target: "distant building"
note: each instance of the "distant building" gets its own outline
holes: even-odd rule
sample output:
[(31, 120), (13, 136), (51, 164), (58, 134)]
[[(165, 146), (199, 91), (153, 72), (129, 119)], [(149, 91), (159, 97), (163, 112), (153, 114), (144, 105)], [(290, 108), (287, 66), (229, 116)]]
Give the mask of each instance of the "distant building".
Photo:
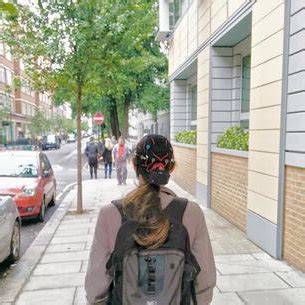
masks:
[[(159, 0), (160, 22), (157, 40), (166, 41), (169, 48), (169, 76), (171, 92), (170, 120), (171, 124), (171, 140), (179, 132), (193, 129), (197, 130), (197, 145), (187, 145), (174, 143), (177, 166), (175, 178), (178, 183), (196, 196), (199, 203), (216, 211), (245, 232), (250, 239), (274, 257), (286, 259), (290, 263), (305, 271), (305, 248), (304, 244), (305, 230), (305, 183), (305, 5), (305, 1), (263, 0)], [(230, 126), (241, 126), (249, 130), (249, 152), (235, 151), (217, 148), (217, 139)]]
[[(14, 60), (9, 47), (4, 43), (0, 41), (0, 107), (7, 109), (10, 113), (8, 122), (5, 122), (5, 126), (1, 126), (0, 133), (1, 144), (14, 141), (25, 138), (30, 136), (30, 131), (31, 117), (35, 116), (35, 111), (38, 110), (42, 111), (45, 115), (46, 119), (50, 119), (55, 113), (62, 116), (66, 116), (64, 108), (68, 106), (54, 107), (51, 96), (49, 94), (36, 92), (31, 88), (31, 83), (25, 74), (22, 60)], [(16, 77), (20, 79), (20, 87), (14, 88), (13, 81)]]
[(138, 110), (131, 110), (129, 116), (129, 122), (130, 126), (129, 131), (129, 137), (139, 140), (144, 135), (157, 133), (162, 135), (170, 139), (170, 116), (168, 111), (160, 111), (158, 114), (157, 122), (155, 122), (150, 114), (145, 114)]

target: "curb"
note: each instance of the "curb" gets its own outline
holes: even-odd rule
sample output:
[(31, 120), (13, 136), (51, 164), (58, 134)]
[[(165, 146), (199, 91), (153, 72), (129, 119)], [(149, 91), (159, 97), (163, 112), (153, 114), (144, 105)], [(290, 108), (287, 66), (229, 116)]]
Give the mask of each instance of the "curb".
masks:
[(43, 228), (17, 264), (10, 271), (8, 276), (4, 280), (0, 282), (0, 304), (7, 303), (14, 303), (31, 274), (43, 255), (52, 238), (66, 213), (70, 208), (76, 197), (76, 190), (74, 189), (70, 190), (60, 205)]

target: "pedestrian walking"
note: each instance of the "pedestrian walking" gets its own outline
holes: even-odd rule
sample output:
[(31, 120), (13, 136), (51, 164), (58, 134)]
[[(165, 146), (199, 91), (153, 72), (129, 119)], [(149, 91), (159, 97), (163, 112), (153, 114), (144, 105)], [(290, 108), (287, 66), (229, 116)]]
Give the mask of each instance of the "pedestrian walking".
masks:
[(118, 185), (125, 184), (126, 186), (127, 172), (127, 160), (129, 153), (128, 147), (125, 144), (123, 137), (120, 137), (118, 142), (119, 143), (114, 146), (113, 153), (116, 168), (117, 174)]
[(101, 164), (102, 164), (104, 149), (105, 151), (104, 141), (101, 139), (99, 139), (97, 146), (98, 144), (98, 168), (99, 170)]
[(165, 187), (175, 166), (173, 151), (171, 144), (165, 137), (157, 135), (148, 135), (141, 140), (136, 147), (135, 154), (132, 161), (138, 178), (138, 186), (124, 198), (102, 207), (99, 214), (93, 239), (85, 281), (85, 287), (88, 304), (104, 304), (145, 305), (150, 304), (171, 305), (207, 305), (211, 303), (216, 282), (216, 269), (207, 227), (202, 209), (197, 204), (178, 197), (169, 189)]
[(115, 145), (118, 143), (115, 136), (112, 136), (111, 139), (112, 144)]
[(110, 139), (108, 138), (105, 139), (105, 144), (103, 153), (103, 157), (105, 170), (105, 179), (107, 179), (107, 177), (111, 178), (112, 170), (113, 157), (112, 154), (113, 149), (113, 145)]
[(99, 154), (98, 146), (95, 142), (93, 135), (91, 138), (90, 136), (90, 142), (87, 144), (86, 148), (85, 153), (88, 159), (90, 174), (91, 179), (93, 179), (93, 172), (94, 174), (95, 179), (97, 179), (98, 158)]

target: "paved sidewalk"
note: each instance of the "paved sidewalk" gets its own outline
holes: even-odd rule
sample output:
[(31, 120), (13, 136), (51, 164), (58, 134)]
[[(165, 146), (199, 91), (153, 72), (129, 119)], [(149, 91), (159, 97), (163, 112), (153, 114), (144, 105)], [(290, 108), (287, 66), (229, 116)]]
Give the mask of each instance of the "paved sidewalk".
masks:
[[(48, 223), (12, 273), (0, 283), (0, 304), (33, 305), (77, 305), (86, 304), (83, 286), (88, 257), (98, 211), (102, 205), (108, 204), (111, 200), (122, 196), (134, 187), (134, 180), (128, 180), (128, 186), (116, 186), (116, 179), (110, 180), (98, 180), (84, 181), (84, 207), (87, 212), (81, 215), (75, 215), (75, 189), (70, 193), (49, 223)], [(305, 275), (295, 271), (285, 263), (273, 259), (247, 240), (244, 234), (228, 222), (211, 210), (205, 210), (206, 219), (209, 229), (217, 265), (217, 285), (212, 305), (239, 305), (243, 304), (256, 305), (305, 305)], [(178, 195), (193, 198), (172, 182), (170, 186)]]

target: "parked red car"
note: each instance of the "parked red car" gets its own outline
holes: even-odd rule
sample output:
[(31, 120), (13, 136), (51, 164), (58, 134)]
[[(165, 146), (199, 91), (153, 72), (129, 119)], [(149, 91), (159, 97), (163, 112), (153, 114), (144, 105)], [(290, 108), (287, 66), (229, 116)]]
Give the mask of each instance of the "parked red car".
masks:
[(56, 181), (53, 170), (47, 156), (43, 153), (35, 151), (0, 151), (0, 195), (8, 195), (14, 198), (20, 215), (22, 217), (36, 217), (40, 222), (44, 221), (45, 211), (48, 206), (55, 205), (56, 197)]

